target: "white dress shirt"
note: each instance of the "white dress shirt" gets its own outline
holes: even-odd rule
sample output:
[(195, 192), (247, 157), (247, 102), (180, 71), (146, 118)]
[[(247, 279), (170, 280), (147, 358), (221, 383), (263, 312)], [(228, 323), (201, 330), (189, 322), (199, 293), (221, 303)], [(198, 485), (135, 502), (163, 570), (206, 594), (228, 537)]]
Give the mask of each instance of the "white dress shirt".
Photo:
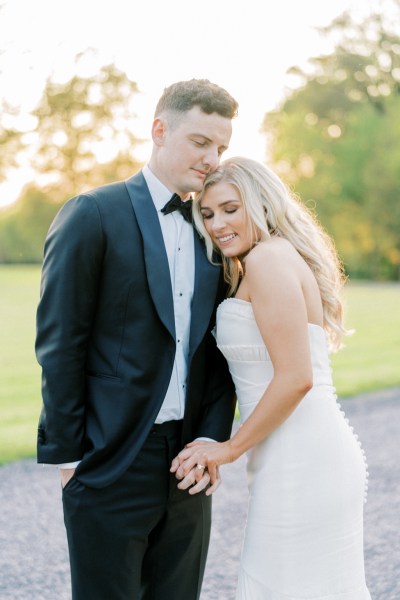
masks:
[(194, 235), (192, 225), (186, 221), (178, 210), (166, 215), (160, 211), (171, 197), (173, 192), (169, 190), (157, 179), (148, 166), (145, 166), (142, 171), (158, 214), (161, 229), (167, 254), (172, 287), (176, 338), (176, 354), (172, 373), (168, 389), (159, 413), (155, 422), (158, 424), (166, 421), (183, 419), (184, 414), (185, 402), (191, 316), (191, 306), (194, 288)]

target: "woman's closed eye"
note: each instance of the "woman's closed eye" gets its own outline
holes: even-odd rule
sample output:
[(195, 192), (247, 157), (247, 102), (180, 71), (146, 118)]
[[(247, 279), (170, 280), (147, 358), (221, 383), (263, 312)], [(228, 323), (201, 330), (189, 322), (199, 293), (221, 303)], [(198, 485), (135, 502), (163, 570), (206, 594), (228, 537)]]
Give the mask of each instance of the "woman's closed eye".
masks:
[[(205, 219), (210, 219), (214, 217), (214, 213), (210, 212), (203, 212), (202, 210), (201, 214), (204, 220)], [(223, 212), (226, 214), (234, 214), (238, 209), (238, 207), (233, 207), (231, 208), (225, 208)]]

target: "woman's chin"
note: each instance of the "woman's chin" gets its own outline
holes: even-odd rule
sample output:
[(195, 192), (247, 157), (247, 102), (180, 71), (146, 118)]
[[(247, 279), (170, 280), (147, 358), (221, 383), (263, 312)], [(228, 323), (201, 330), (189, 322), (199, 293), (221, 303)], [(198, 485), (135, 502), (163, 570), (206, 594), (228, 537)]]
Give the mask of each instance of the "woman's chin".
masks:
[(237, 254), (233, 249), (225, 248), (224, 249), (220, 248), (220, 252), (224, 255), (225, 258), (233, 258), (237, 256)]

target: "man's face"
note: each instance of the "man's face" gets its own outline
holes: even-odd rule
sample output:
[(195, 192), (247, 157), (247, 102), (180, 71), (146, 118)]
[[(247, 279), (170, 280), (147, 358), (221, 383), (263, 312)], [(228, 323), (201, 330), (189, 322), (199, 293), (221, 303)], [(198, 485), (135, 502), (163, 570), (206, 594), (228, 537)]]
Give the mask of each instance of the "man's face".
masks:
[(155, 119), (153, 126), (153, 141), (157, 148), (156, 161), (151, 165), (155, 174), (168, 188), (172, 192), (176, 192), (183, 198), (190, 192), (201, 191), (207, 173), (217, 168), (222, 154), (228, 147), (232, 132), (231, 120), (216, 113), (207, 114), (196, 106), (180, 116), (178, 121), (171, 127), (168, 122), (168, 117), (160, 117)]

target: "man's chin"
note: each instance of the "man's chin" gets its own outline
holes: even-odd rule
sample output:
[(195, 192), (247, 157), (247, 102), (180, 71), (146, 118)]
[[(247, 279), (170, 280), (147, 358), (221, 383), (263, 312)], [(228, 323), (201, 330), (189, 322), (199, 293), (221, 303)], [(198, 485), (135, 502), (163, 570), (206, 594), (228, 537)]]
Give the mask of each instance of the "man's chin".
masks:
[(192, 182), (192, 192), (198, 192), (202, 191), (204, 182), (204, 180), (202, 181), (198, 179), (197, 179)]

